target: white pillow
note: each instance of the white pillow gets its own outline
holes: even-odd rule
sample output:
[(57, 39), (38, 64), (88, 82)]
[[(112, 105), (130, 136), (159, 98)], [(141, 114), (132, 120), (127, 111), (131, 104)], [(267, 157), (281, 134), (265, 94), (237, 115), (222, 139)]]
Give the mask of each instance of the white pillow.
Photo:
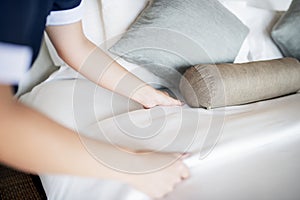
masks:
[(128, 28), (134, 21), (141, 11), (145, 8), (148, 3), (148, 0), (102, 0), (102, 11), (106, 37), (107, 40), (112, 40), (114, 41), (109, 41), (108, 44), (107, 48), (108, 48), (113, 45)]
[(266, 60), (282, 58), (282, 54), (271, 38), (270, 33), (273, 26), (281, 15), (281, 13), (277, 11), (270, 10), (258, 8), (251, 6), (245, 1), (239, 1), (227, 0), (222, 3), (226, 7), (233, 13), (248, 27), (250, 31), (248, 36), (245, 41), (235, 61), (236, 63), (249, 62), (251, 61)]
[(290, 3), (291, 5), (292, 0), (246, 0), (248, 1), (248, 5), (260, 8), (272, 10), (282, 11), (286, 11), (289, 7)]
[(221, 2), (230, 2), (228, 1), (235, 2), (243, 2), (250, 6), (251, 6), (264, 9), (271, 10), (282, 11), (286, 11), (289, 7), (290, 3), (291, 5), (292, 0), (218, 0)]

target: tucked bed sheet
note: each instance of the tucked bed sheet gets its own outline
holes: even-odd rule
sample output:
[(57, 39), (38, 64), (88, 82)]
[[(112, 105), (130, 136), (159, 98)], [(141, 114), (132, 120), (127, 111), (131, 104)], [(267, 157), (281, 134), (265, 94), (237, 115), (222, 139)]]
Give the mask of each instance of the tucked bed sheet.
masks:
[[(101, 88), (96, 88), (88, 80), (59, 80), (46, 82), (37, 87), (30, 93), (23, 96), (21, 101), (39, 110), (60, 123), (70, 128), (79, 130), (83, 134), (116, 144), (141, 149), (168, 151), (192, 152), (192, 156), (186, 159), (186, 163), (190, 167), (192, 175), (190, 179), (178, 186), (174, 193), (166, 199), (228, 199), (254, 199), (281, 199), (282, 195), (291, 199), (300, 195), (298, 187), (300, 181), (296, 178), (300, 167), (300, 94), (296, 94), (261, 102), (240, 106), (229, 107), (211, 110), (197, 109), (192, 109), (186, 106), (182, 107), (158, 107), (148, 110), (141, 109), (139, 105), (125, 99)], [(65, 176), (42, 175), (41, 179), (49, 199), (147, 199), (146, 196), (121, 183)], [(107, 109), (107, 102), (112, 102), (113, 107), (118, 109)], [(146, 136), (152, 139), (143, 140)], [(131, 133), (135, 135), (129, 135), (124, 133)], [(155, 133), (154, 137), (148, 135)]]
[[(167, 200), (195, 199), (216, 200), (224, 199), (241, 200), (255, 199), (264, 200), (298, 200), (300, 195), (298, 174), (300, 169), (300, 93), (275, 99), (251, 104), (210, 110), (198, 109), (192, 109), (186, 106), (182, 108), (164, 108), (160, 107), (150, 110), (144, 110), (137, 104), (104, 89), (98, 88), (64, 65), (45, 82), (35, 88), (29, 93), (22, 96), (20, 100), (40, 111), (61, 124), (70, 128), (80, 130), (81, 133), (117, 144), (134, 147), (139, 149), (192, 152), (191, 156), (185, 160), (191, 171), (191, 178), (177, 186), (174, 192), (168, 196)], [(49, 200), (80, 200), (84, 199), (99, 200), (105, 199), (112, 200), (147, 200), (147, 196), (119, 182), (76, 177), (72, 176), (48, 175), (40, 175), (46, 193)], [(272, 59), (281, 57), (282, 55), (269, 37), (270, 26), (279, 18), (280, 13), (263, 9), (246, 6), (246, 2), (233, 1), (224, 4), (233, 12), (249, 27), (251, 31), (242, 48), (235, 62), (246, 62), (256, 60)], [(160, 132), (146, 143), (140, 137), (152, 137), (146, 134)], [(130, 137), (125, 134), (132, 130), (136, 137)], [(149, 126), (151, 131), (138, 131)]]

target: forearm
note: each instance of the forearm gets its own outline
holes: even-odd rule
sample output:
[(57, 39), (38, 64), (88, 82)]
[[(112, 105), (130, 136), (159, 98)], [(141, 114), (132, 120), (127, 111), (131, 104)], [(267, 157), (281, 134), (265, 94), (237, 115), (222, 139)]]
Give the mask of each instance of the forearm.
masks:
[(155, 89), (151, 87), (147, 84), (138, 78), (121, 66), (108, 55), (103, 51), (99, 48), (96, 47), (87, 57), (87, 58), (83, 63), (78, 70), (83, 75), (90, 80), (103, 87), (120, 94), (130, 98), (140, 103), (144, 104), (146, 101), (147, 95), (151, 96), (151, 94), (155, 93)]
[(6, 106), (5, 109), (1, 109), (0, 122), (1, 131), (0, 132), (0, 161), (21, 170), (33, 173), (43, 173), (66, 174), (103, 178), (116, 179), (122, 180), (122, 174), (110, 169), (99, 162), (86, 149), (85, 144), (93, 145), (94, 152), (98, 152), (117, 157), (120, 153), (109, 145), (80, 136), (76, 133), (59, 125), (33, 110), (19, 103), (13, 102), (10, 106)]
[(163, 93), (156, 90), (129, 72), (116, 62), (107, 54), (86, 38), (82, 30), (81, 22), (80, 22), (69, 25), (48, 27), (47, 32), (59, 55), (66, 63), (87, 78), (100, 86), (108, 89), (130, 98), (149, 108), (159, 105), (181, 105), (181, 102), (174, 99)]
[[(60, 174), (65, 174), (105, 179), (111, 179), (120, 181), (131, 184), (135, 188), (145, 192), (152, 197), (160, 197), (169, 192), (172, 187), (183, 179), (188, 177), (188, 170), (184, 164), (178, 159), (178, 155), (154, 153), (141, 153), (128, 152), (128, 150), (122, 150), (118, 147), (87, 138), (61, 126), (41, 114), (26, 106), (13, 100), (12, 94), (9, 86), (0, 85), (0, 162), (25, 171), (33, 173)], [(158, 188), (156, 184), (161, 184)]]
[[(155, 89), (154, 89), (129, 72), (115, 61), (102, 50), (86, 38), (83, 33), (81, 23), (76, 23), (76, 24), (64, 26), (53, 26), (47, 28), (47, 32), (59, 55), (67, 64), (87, 78), (100, 86), (108, 89), (130, 98), (138, 102), (143, 104), (145, 96), (155, 92)], [(68, 35), (63, 33), (73, 33)]]
[[(140, 182), (145, 182), (144, 175), (149, 174), (150, 177), (156, 173), (162, 173), (172, 164), (176, 163), (182, 165), (176, 170), (183, 170), (184, 165), (178, 162), (179, 154), (160, 154), (156, 152), (141, 153), (131, 152), (125, 149), (82, 136), (68, 129), (63, 127), (35, 111), (21, 104), (16, 102), (0, 111), (0, 162), (24, 171), (37, 174), (64, 174), (104, 179), (116, 180), (135, 185), (134, 180), (139, 178)], [(138, 189), (145, 190), (145, 188), (139, 188)]]

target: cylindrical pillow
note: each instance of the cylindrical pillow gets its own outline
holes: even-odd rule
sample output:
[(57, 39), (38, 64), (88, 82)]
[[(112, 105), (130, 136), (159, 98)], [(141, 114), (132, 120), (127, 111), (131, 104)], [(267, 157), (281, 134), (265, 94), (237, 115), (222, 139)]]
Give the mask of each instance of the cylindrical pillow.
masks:
[(275, 60), (254, 62), (239, 64), (219, 64), (215, 65), (211, 64), (199, 65), (192, 67), (185, 72), (180, 82), (180, 90), (188, 105), (192, 107), (198, 107), (213, 108), (227, 106), (244, 104), (285, 95), (297, 92), (300, 88), (300, 64), (298, 60), (291, 58), (284, 58)]

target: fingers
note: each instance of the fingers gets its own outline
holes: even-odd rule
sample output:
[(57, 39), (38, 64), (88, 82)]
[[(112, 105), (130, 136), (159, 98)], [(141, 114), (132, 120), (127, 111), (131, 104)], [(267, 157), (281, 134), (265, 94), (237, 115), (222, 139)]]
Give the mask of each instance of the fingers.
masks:
[(163, 98), (161, 103), (165, 106), (182, 106), (183, 104), (180, 100), (174, 99), (175, 98), (169, 96), (169, 94), (165, 95), (166, 92), (161, 93), (163, 94)]
[(181, 177), (184, 179), (187, 179), (190, 175), (190, 173), (188, 168), (184, 163), (183, 166)]
[(183, 104), (183, 102), (172, 97), (165, 91), (154, 90), (156, 91), (154, 95), (152, 95), (148, 96), (147, 101), (144, 101), (142, 104), (144, 108), (145, 109), (154, 108), (152, 107), (159, 106), (182, 106)]
[(170, 96), (168, 92), (164, 91), (162, 91), (166, 96)]
[(185, 159), (191, 156), (191, 154), (189, 153), (184, 153), (182, 154), (181, 155), (181, 159)]
[[(158, 190), (157, 186), (155, 189), (155, 193), (151, 197), (155, 198), (155, 199), (167, 196), (167, 195), (175, 189), (177, 185), (181, 183), (184, 179), (187, 179), (190, 175), (188, 167), (182, 162), (182, 159), (178, 159), (178, 158), (182, 158), (183, 155), (185, 157), (189, 155), (188, 154), (174, 153), (171, 154), (171, 159), (177, 158), (176, 159), (178, 160), (175, 162), (170, 166), (161, 171), (157, 172), (157, 176), (159, 180), (158, 185), (160, 185)], [(156, 173), (153, 174), (156, 175)]]
[(189, 169), (182, 161), (183, 160), (178, 160), (176, 164), (178, 165), (177, 168), (178, 166), (178, 170), (180, 174), (180, 178), (182, 179), (186, 179), (190, 176)]
[(176, 158), (178, 158), (182, 156), (182, 153), (172, 153), (172, 155)]
[(181, 159), (177, 161), (176, 161), (175, 165), (177, 165), (178, 169), (178, 170), (180, 173), (181, 180), (182, 179), (186, 179), (190, 176), (189, 169), (182, 161), (182, 159), (184, 159), (191, 155), (187, 153), (186, 154), (174, 153), (174, 157), (179, 158)]
[(191, 153), (172, 153), (172, 155), (176, 158), (180, 158), (182, 160), (187, 158), (191, 156)]
[[(174, 99), (172, 97), (172, 104), (178, 106), (182, 106), (183, 104), (180, 100)], [(171, 97), (170, 96), (170, 98), (171, 98)]]

